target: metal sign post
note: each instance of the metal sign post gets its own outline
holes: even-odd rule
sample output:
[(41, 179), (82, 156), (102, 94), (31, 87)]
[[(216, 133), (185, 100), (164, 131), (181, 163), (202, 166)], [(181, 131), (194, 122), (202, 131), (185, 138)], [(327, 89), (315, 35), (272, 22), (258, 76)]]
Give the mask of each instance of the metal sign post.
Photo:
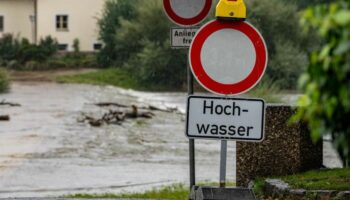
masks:
[[(169, 19), (180, 26), (185, 27), (191, 27), (187, 28), (177, 29), (173, 28), (171, 31), (171, 37), (172, 47), (177, 48), (188, 48), (193, 38), (195, 33), (198, 29), (192, 27), (204, 20), (209, 13), (211, 9), (212, 5), (212, 0), (190, 0), (192, 1), (184, 0), (163, 0), (164, 9)], [(190, 172), (190, 187), (195, 186), (195, 143), (194, 139), (189, 139), (189, 150)], [(190, 69), (190, 65), (187, 65), (188, 95), (193, 95), (193, 76)]]
[[(195, 141), (194, 139), (190, 139), (189, 142), (189, 152), (190, 174), (190, 191), (195, 184), (196, 184), (195, 177)], [(193, 76), (191, 72), (191, 70), (188, 64), (187, 65), (187, 73), (188, 91), (188, 95), (192, 95), (194, 94), (193, 81)]]
[(221, 144), (220, 161), (220, 186), (221, 188), (225, 188), (226, 186), (226, 175), (227, 157), (227, 140), (221, 140)]

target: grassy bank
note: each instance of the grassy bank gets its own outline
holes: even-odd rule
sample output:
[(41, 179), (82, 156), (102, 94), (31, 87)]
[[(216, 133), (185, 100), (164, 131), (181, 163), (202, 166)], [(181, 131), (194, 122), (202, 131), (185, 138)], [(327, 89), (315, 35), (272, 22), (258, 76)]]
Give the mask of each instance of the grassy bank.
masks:
[(9, 80), (7, 72), (3, 69), (0, 68), (0, 93), (6, 92), (9, 88)]
[(154, 189), (147, 191), (143, 193), (134, 193), (112, 194), (105, 194), (97, 195), (83, 194), (79, 194), (68, 196), (70, 198), (100, 198), (104, 199), (110, 198), (108, 199), (120, 198), (124, 198), (128, 199), (129, 198), (150, 199), (159, 199), (180, 200), (184, 200), (188, 199), (189, 189), (185, 186), (181, 184), (178, 184), (170, 186), (164, 187), (160, 189)]
[[(332, 169), (326, 170), (311, 171), (304, 173), (289, 176), (281, 177), (276, 177), (283, 180), (288, 183), (292, 187), (296, 189), (317, 190), (329, 190), (346, 191), (350, 190), (350, 169)], [(90, 194), (77, 194), (68, 196), (66, 197), (73, 198), (130, 198), (153, 199), (165, 199), (188, 200), (189, 187), (181, 184), (176, 184), (171, 186), (167, 186), (159, 189), (154, 189), (141, 193), (133, 193), (111, 194), (92, 195)], [(262, 191), (264, 184), (264, 179), (258, 179), (255, 183), (255, 193), (262, 197)], [(201, 186), (205, 185), (208, 186), (216, 186), (219, 184), (213, 183), (202, 183)], [(235, 184), (229, 182), (228, 186), (234, 186)]]
[[(83, 194), (78, 194), (67, 196), (69, 198), (90, 198), (105, 199), (122, 198), (143, 199), (159, 199), (180, 200), (187, 200), (190, 192), (189, 187), (182, 184), (173, 184), (175, 185), (167, 186), (163, 187), (159, 189), (154, 189), (141, 193), (133, 193), (111, 194), (103, 194), (99, 195)], [(203, 186), (218, 186), (218, 183), (201, 183), (198, 185)], [(230, 182), (226, 185), (230, 187), (235, 185), (234, 183)]]
[[(321, 170), (311, 171), (299, 174), (282, 177), (276, 177), (282, 180), (289, 184), (293, 189), (317, 190), (327, 190), (346, 191), (350, 191), (350, 168), (346, 169), (333, 169)], [(260, 178), (255, 181), (255, 185), (254, 187), (255, 193), (259, 195), (259, 196), (263, 196), (264, 178)]]
[(350, 168), (346, 169), (334, 169), (330, 170), (312, 171), (301, 174), (290, 176), (282, 177), (282, 181), (283, 180), (288, 183), (294, 188), (301, 188), (309, 190), (334, 190), (341, 191), (350, 190)]
[[(186, 87), (180, 88), (171, 88), (164, 86), (156, 85), (158, 86), (150, 85), (140, 84), (135, 77), (131, 74), (127, 70), (119, 68), (111, 68), (109, 69), (105, 69), (94, 72), (76, 75), (62, 76), (58, 77), (56, 81), (63, 83), (79, 83), (84, 84), (105, 85), (109, 85), (116, 86), (129, 89), (141, 90), (162, 91), (184, 91)], [(252, 90), (246, 96), (262, 98), (271, 103), (281, 102), (280, 94), (280, 90), (273, 82), (266, 80), (260, 83)], [(206, 92), (196, 83), (195, 87), (197, 91)]]
[(58, 82), (65, 83), (78, 83), (82, 84), (105, 85), (110, 85), (124, 88), (128, 89), (143, 90), (157, 91), (176, 90), (173, 88), (169, 88), (165, 86), (157, 85), (147, 85), (139, 83), (135, 77), (131, 73), (124, 69), (118, 68), (110, 68), (108, 69), (104, 69), (94, 72), (76, 75), (61, 76), (56, 79)]

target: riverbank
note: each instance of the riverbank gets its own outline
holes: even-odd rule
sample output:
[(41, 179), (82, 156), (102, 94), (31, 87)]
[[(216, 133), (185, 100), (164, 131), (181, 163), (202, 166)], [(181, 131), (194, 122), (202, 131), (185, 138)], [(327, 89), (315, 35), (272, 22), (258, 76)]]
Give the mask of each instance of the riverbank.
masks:
[[(113, 68), (109, 69), (104, 69), (92, 72), (83, 73), (79, 74), (67, 75), (58, 76), (56, 80), (62, 83), (77, 83), (82, 84), (103, 85), (108, 85), (130, 89), (145, 91), (183, 91), (183, 92), (187, 90), (187, 86), (183, 83), (181, 87), (171, 87), (164, 85), (149, 85), (141, 83), (128, 71), (124, 69), (120, 68)], [(283, 96), (284, 92), (282, 92), (273, 82), (266, 80), (258, 84), (255, 88), (248, 92), (246, 96), (251, 97), (258, 98), (262, 98), (266, 101), (270, 103), (288, 103)], [(207, 93), (195, 80), (194, 82), (194, 87), (196, 92), (203, 93)]]
[(52, 70), (36, 71), (27, 71), (15, 70), (11, 70), (8, 72), (9, 76), (10, 81), (21, 82), (56, 82), (58, 78), (58, 77), (65, 76), (70, 76), (88, 73), (94, 72), (98, 71), (98, 69), (88, 68), (83, 68), (79, 69), (69, 69), (71, 70), (63, 69)]

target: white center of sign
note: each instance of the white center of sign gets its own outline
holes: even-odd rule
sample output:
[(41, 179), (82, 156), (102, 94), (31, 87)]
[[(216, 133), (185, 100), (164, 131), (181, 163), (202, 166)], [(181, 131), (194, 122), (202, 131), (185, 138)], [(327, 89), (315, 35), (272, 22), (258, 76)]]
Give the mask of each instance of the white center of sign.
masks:
[(203, 9), (204, 9), (206, 2), (206, 0), (170, 0), (170, 4), (173, 10), (177, 15), (188, 19), (198, 16)]
[(210, 78), (222, 84), (235, 84), (242, 81), (247, 78), (252, 71), (255, 65), (256, 61), (256, 54), (255, 49), (253, 44), (247, 36), (243, 33), (234, 29), (223, 29), (213, 33), (208, 37), (203, 46), (201, 52), (201, 62), (204, 69)]

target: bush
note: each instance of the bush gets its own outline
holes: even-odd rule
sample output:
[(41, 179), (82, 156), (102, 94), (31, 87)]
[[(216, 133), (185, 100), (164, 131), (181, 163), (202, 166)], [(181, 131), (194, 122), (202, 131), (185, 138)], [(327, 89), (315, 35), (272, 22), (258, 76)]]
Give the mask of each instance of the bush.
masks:
[[(139, 82), (142, 84), (147, 84), (151, 86), (155, 86), (178, 87), (182, 86), (186, 78), (186, 64), (187, 60), (186, 51), (180, 50), (171, 50), (168, 32), (171, 25), (164, 14), (163, 9), (162, 2), (158, 0), (150, 2), (141, 1), (137, 10), (137, 16), (132, 20), (125, 20), (121, 21), (121, 29), (118, 33), (117, 36), (119, 40), (124, 41), (125, 47), (129, 47), (127, 51), (131, 53), (127, 62), (125, 62), (123, 66), (128, 68)], [(150, 26), (150, 24), (157, 24), (157, 26)]]
[(322, 135), (332, 134), (333, 143), (343, 160), (345, 165), (349, 166), (350, 162), (350, 128), (349, 124), (350, 110), (350, 37), (350, 0), (333, 3), (329, 6), (318, 6), (307, 10), (304, 14), (304, 21), (305, 27), (309, 30), (316, 29), (325, 41), (324, 46), (311, 54), (310, 59), (310, 64), (300, 82), (305, 95), (299, 102), (300, 108), (294, 120), (304, 120), (308, 123), (309, 127), (312, 132), (312, 138), (316, 141), (322, 139)]
[(9, 79), (7, 74), (5, 70), (0, 68), (0, 93), (5, 92), (9, 89)]
[(56, 40), (49, 36), (45, 38), (40, 40), (39, 45), (31, 44), (28, 39), (19, 39), (10, 34), (5, 34), (0, 40), (0, 64), (7, 67), (12, 68), (17, 68), (21, 65), (25, 65), (28, 61), (36, 61), (41, 62), (45, 61), (51, 57), (56, 53), (58, 49), (57, 45), (58, 45)]
[(10, 34), (4, 34), (0, 40), (0, 63), (2, 66), (6, 66), (7, 64), (8, 63), (17, 59), (17, 55), (18, 56), (21, 49), (21, 45), (20, 41)]

